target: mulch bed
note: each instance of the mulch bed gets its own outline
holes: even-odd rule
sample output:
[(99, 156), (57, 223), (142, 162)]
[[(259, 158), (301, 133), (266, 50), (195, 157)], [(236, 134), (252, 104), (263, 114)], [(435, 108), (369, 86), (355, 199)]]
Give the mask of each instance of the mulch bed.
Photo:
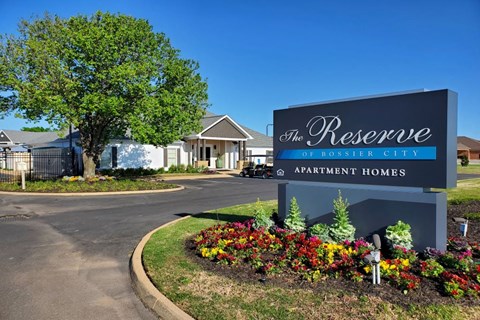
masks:
[[(479, 299), (465, 298), (456, 300), (450, 297), (445, 296), (441, 293), (443, 289), (438, 284), (430, 280), (423, 278), (419, 288), (405, 295), (399, 290), (385, 283), (373, 286), (369, 280), (358, 283), (349, 280), (339, 279), (330, 279), (313, 283), (300, 279), (296, 274), (282, 273), (281, 275), (269, 276), (263, 281), (262, 276), (249, 267), (244, 265), (228, 266), (216, 264), (195, 254), (193, 243), (193, 239), (189, 239), (186, 244), (187, 250), (187, 255), (196, 263), (202, 266), (204, 269), (240, 282), (249, 283), (264, 283), (270, 286), (275, 286), (294, 289), (303, 288), (312, 290), (320, 295), (325, 295), (333, 293), (339, 296), (347, 294), (352, 294), (358, 296), (375, 296), (390, 303), (406, 307), (413, 305), (452, 304), (470, 306), (480, 304)], [(464, 213), (480, 212), (480, 201), (475, 201), (457, 205), (449, 205), (448, 209), (447, 228), (447, 237), (460, 237), (459, 224), (453, 221), (452, 217), (463, 217)], [(472, 241), (480, 242), (480, 220), (469, 221), (468, 227), (467, 240)]]

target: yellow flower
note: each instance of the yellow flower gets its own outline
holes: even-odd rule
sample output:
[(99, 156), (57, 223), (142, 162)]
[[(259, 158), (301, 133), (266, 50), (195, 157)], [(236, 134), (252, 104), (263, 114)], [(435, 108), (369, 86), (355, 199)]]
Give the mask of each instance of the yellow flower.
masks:
[(364, 270), (367, 274), (371, 272), (372, 269), (370, 265), (368, 265), (364, 267)]
[(208, 253), (209, 249), (207, 248), (203, 248), (201, 251), (202, 257), (208, 257)]
[(407, 259), (403, 259), (402, 264), (403, 266), (408, 267), (409, 265), (409, 260)]
[(241, 238), (237, 241), (241, 244), (245, 244), (247, 241), (247, 239), (242, 237), (243, 238)]
[(389, 264), (383, 260), (381, 261), (380, 262), (380, 266), (382, 270), (388, 270), (389, 268)]

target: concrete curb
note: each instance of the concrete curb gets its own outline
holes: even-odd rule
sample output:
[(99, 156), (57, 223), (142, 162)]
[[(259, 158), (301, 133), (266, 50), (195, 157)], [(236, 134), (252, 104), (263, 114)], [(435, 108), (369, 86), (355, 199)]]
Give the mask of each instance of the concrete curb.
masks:
[(169, 189), (147, 190), (129, 191), (107, 192), (92, 192), (70, 193), (50, 193), (28, 192), (14, 192), (0, 191), (0, 195), (16, 195), (21, 196), (19, 195), (28, 196), (52, 196), (69, 197), (95, 196), (118, 195), (123, 195), (153, 193), (158, 193), (180, 191), (186, 188), (182, 186), (177, 186), (179, 187)]
[(187, 175), (181, 176), (183, 175), (175, 176), (161, 176), (161, 179), (164, 181), (186, 180), (198, 180), (203, 179), (224, 178), (231, 178), (239, 175), (238, 174), (234, 172), (229, 174), (228, 173), (224, 173), (207, 175)]
[(160, 229), (170, 225), (178, 221), (189, 218), (189, 216), (180, 218), (156, 228), (143, 237), (135, 249), (130, 260), (130, 274), (132, 282), (132, 286), (137, 295), (146, 307), (153, 311), (160, 319), (171, 320), (195, 320), (193, 318), (178, 307), (161, 293), (156, 288), (151, 282), (145, 272), (142, 261), (142, 255), (144, 247), (152, 235)]

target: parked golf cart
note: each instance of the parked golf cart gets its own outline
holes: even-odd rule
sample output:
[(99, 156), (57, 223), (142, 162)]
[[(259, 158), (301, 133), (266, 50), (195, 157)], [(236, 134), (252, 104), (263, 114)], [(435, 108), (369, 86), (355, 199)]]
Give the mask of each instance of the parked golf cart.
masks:
[[(251, 178), (254, 177), (260, 177), (264, 179), (273, 177), (273, 165), (267, 163), (263, 163), (255, 164), (254, 161), (247, 161), (239, 174), (242, 178), (247, 176)], [(251, 159), (256, 158), (265, 158), (265, 162), (268, 162), (273, 156), (261, 155), (251, 155), (246, 157)]]
[(255, 164), (255, 163), (251, 161), (247, 162), (245, 162), (244, 165), (239, 174), (239, 176), (244, 177), (250, 176), (249, 175), (252, 170), (254, 170)]
[(250, 178), (255, 177), (260, 177), (263, 179), (269, 178), (273, 177), (273, 172), (272, 174), (273, 168), (273, 166), (270, 166), (266, 164), (257, 164), (254, 169), (250, 171), (249, 176)]

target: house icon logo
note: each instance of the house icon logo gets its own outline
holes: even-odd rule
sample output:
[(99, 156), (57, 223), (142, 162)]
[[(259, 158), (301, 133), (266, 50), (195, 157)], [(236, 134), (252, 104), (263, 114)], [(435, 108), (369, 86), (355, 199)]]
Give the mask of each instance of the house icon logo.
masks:
[(280, 169), (278, 169), (276, 173), (277, 173), (277, 176), (284, 176), (284, 170)]

